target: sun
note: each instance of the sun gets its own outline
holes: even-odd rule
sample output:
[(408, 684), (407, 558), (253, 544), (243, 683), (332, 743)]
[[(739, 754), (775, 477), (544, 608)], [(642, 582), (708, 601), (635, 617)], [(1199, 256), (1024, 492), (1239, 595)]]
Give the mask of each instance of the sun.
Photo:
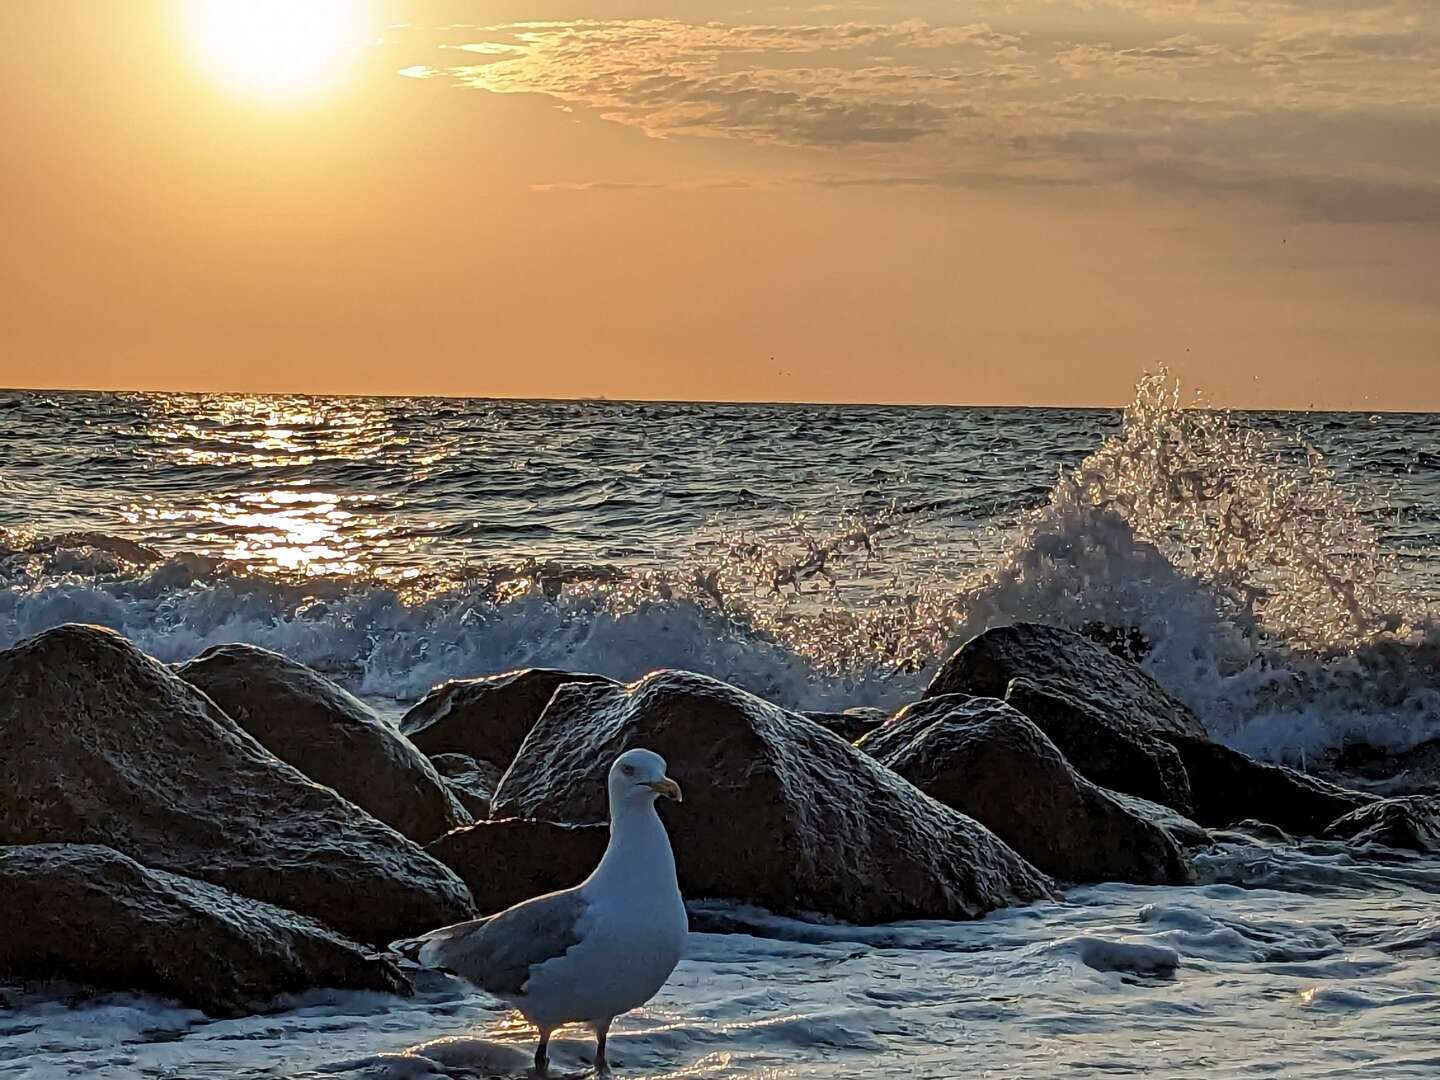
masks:
[(281, 100), (312, 96), (333, 87), (357, 61), (366, 43), (369, 17), (365, 0), (187, 0), (184, 12), (188, 33), (202, 67), (227, 88), (250, 96)]

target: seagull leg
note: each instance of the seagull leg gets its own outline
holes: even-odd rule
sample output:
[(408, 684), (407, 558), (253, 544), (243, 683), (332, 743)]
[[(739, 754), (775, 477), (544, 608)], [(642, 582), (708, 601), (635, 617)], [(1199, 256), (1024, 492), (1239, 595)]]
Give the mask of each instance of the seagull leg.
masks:
[(597, 1022), (594, 1027), (597, 1043), (597, 1048), (595, 1060), (596, 1075), (608, 1075), (610, 1071), (606, 1054), (606, 1046), (609, 1026), (612, 1021), (608, 1019), (602, 1022)]
[(540, 1037), (535, 1054), (534, 1064), (536, 1073), (540, 1076), (548, 1076), (548, 1045), (551, 1033), (550, 1029), (540, 1028), (539, 1033)]

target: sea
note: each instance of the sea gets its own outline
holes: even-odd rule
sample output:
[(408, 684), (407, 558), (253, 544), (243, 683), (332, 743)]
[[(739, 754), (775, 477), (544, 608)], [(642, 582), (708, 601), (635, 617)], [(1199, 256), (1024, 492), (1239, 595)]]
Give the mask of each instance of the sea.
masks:
[[(918, 697), (940, 659), (975, 632), (1019, 619), (1133, 631), (1147, 643), (1146, 669), (1197, 712), (1214, 737), (1261, 758), (1311, 770), (1354, 742), (1400, 753), (1440, 732), (1440, 414), (1262, 413), (1217, 410), (1161, 372), (1142, 377), (1124, 410), (723, 404), (0, 391), (0, 648), (70, 620), (112, 626), (167, 663), (231, 640), (271, 647), (327, 673), (391, 718), (441, 680), (540, 665), (632, 678), (667, 666), (712, 674), (792, 709), (896, 708)], [(727, 907), (740, 934), (693, 933), (687, 959), (655, 1002), (618, 1023), (610, 1054), (617, 1075), (641, 1077), (1440, 1077), (1440, 860), (1234, 836), (1198, 858), (1196, 887), (1091, 886), (1069, 890), (1062, 902), (1000, 912), (977, 922), (855, 927)], [(529, 1034), (496, 1003), (442, 978), (405, 1001), (351, 992), (307, 994), (264, 1016), (218, 1021), (151, 997), (0, 992), (0, 1077), (398, 1077), (523, 1075)], [(559, 1041), (554, 1073), (586, 1076), (587, 1043)]]

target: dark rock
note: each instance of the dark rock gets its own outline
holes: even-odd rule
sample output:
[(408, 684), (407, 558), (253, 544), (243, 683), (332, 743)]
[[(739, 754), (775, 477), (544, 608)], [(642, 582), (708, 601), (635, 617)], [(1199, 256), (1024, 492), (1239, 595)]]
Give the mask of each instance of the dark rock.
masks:
[(480, 678), (448, 681), (436, 687), (406, 713), (401, 722), (401, 731), (427, 755), (456, 753), (493, 763), (503, 771), (514, 757), (529, 730), (538, 719), (558, 687), (573, 682), (619, 685), (601, 675), (532, 668)]
[(1110, 789), (1104, 789), (1111, 798), (1130, 811), (1163, 829), (1181, 849), (1192, 849), (1209, 847), (1215, 842), (1211, 832), (1189, 818), (1162, 804)]
[(423, 843), (471, 820), (424, 754), (351, 694), (305, 666), (276, 653), (243, 643), (213, 647), (177, 669), (177, 674), (203, 692), (271, 752), (321, 784), (325, 784), (404, 835)]
[(230, 1016), (254, 1010), (281, 994), (326, 987), (409, 993), (407, 981), (390, 961), (365, 954), (359, 946), (316, 922), (274, 905), (243, 897), (218, 886), (146, 867), (108, 847), (95, 845), (47, 844), (0, 848), (0, 908), (5, 911), (6, 929), (0, 936), (0, 976), (32, 980), (67, 980), (102, 989), (147, 992), (175, 999), (213, 1015)]
[(1426, 741), (1405, 751), (1394, 752), (1363, 744), (1353, 744), (1345, 747), (1329, 764), (1329, 770), (1337, 782), (1356, 786), (1385, 795), (1440, 794), (1440, 739)]
[(823, 727), (714, 679), (683, 672), (656, 672), (627, 688), (601, 684), (571, 685), (559, 689), (519, 752), (496, 795), (493, 814), (579, 823), (602, 822), (606, 816), (605, 774), (619, 752), (644, 746), (666, 756), (671, 774), (685, 788), (685, 803), (664, 808), (677, 857), (682, 890), (688, 898), (723, 897), (752, 901), (780, 913), (816, 912), (863, 924), (913, 918), (969, 919), (1001, 906), (1051, 897), (1051, 882), (978, 823), (930, 799)]
[(1091, 621), (1080, 627), (1079, 632), (1082, 636), (1104, 647), (1118, 657), (1131, 663), (1139, 664), (1152, 652), (1153, 644), (1141, 630), (1133, 626), (1119, 627), (1097, 621)]
[(883, 724), (855, 742), (856, 748), (878, 759), (884, 759), (907, 745), (927, 726), (944, 718), (971, 701), (982, 700), (967, 694), (952, 694), (925, 699), (905, 706)]
[(861, 707), (848, 709), (841, 712), (803, 712), (801, 715), (853, 743), (885, 723), (890, 715), (884, 710), (875, 708)]
[(504, 770), (491, 762), (480, 760), (461, 754), (437, 754), (430, 760), (460, 802), (477, 822), (489, 818), (490, 804)]
[(512, 818), (483, 821), (454, 831), (427, 845), (427, 851), (454, 869), (469, 886), (481, 913), (496, 912), (532, 897), (579, 884), (594, 870), (606, 848), (610, 832), (605, 825), (567, 825), (545, 821)]
[(0, 844), (83, 843), (111, 846), (146, 865), (199, 879), (312, 916), (363, 942), (382, 943), (471, 916), (470, 894), (456, 876), (409, 840), (271, 754), (203, 694), (116, 634), (93, 626), (59, 626), (0, 653)]
[(1374, 800), (1373, 796), (1351, 791), (1285, 767), (1257, 762), (1240, 752), (1207, 739), (1166, 736), (1166, 740), (1178, 750), (1190, 780), (1196, 821), (1208, 827), (1221, 827), (1250, 818), (1276, 826), (1288, 833), (1301, 836), (1317, 836), (1335, 819)]
[(880, 761), (929, 795), (983, 823), (1038, 868), (1059, 879), (1079, 882), (1122, 881), (1144, 884), (1183, 884), (1192, 880), (1180, 850), (1163, 828), (1132, 812), (1075, 771), (1043, 731), (1016, 710), (997, 699), (946, 696), (929, 700), (950, 705), (943, 715), (921, 715), (886, 728), (880, 751), (871, 750)]
[(1440, 796), (1417, 796), (1391, 798), (1369, 804), (1338, 819), (1325, 829), (1324, 837), (1358, 844), (1373, 844), (1431, 854), (1440, 854)]
[(1173, 734), (1205, 738), (1204, 728), (1185, 705), (1173, 697), (1142, 669), (1078, 634), (1055, 627), (1031, 623), (1020, 623), (988, 630), (961, 646), (942, 666), (925, 692), (925, 698), (954, 693), (1003, 698), (1012, 680), (1024, 678), (1036, 686), (1063, 691), (1068, 696), (1082, 698), (1104, 708), (1117, 724), (1154, 735)]
[(1178, 752), (1162, 739), (1095, 702), (1052, 686), (1041, 686), (1027, 679), (1014, 679), (1007, 686), (1004, 700), (1033, 721), (1052, 740), (1079, 773), (1100, 786), (1163, 804), (1184, 815), (1194, 813), (1189, 779)]

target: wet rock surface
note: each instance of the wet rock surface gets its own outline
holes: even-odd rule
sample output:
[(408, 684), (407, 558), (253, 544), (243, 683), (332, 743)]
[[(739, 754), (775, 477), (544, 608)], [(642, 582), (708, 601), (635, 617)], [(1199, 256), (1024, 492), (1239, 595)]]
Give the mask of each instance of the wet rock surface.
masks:
[(490, 804), (504, 770), (493, 763), (461, 754), (436, 754), (430, 761), (458, 800), (476, 822), (489, 818)]
[(1367, 790), (1386, 795), (1440, 794), (1440, 739), (1423, 742), (1405, 751), (1394, 752), (1363, 744), (1348, 745), (1328, 763), (1334, 779), (1342, 785), (1362, 786)]
[(533, 897), (579, 884), (594, 870), (604, 852), (610, 835), (607, 825), (567, 825), (544, 821), (512, 818), (479, 822), (456, 830), (427, 845), (427, 851), (456, 871), (470, 888), (478, 910), (487, 915)]
[(889, 713), (882, 709), (859, 707), (837, 712), (805, 712), (800, 714), (817, 723), (852, 743), (883, 725), (889, 718)]
[(423, 843), (472, 820), (424, 754), (362, 702), (308, 667), (268, 650), (241, 643), (213, 647), (175, 670), (179, 676), (198, 688), (271, 752), (321, 784), (325, 784), (404, 835)]
[(1191, 819), (1162, 804), (1110, 789), (1104, 789), (1110, 797), (1131, 812), (1151, 822), (1165, 831), (1182, 850), (1210, 847), (1214, 838), (1211, 832)]
[(1424, 796), (1418, 795), (1391, 798), (1369, 804), (1336, 820), (1324, 832), (1324, 837), (1358, 844), (1374, 844), (1435, 855), (1440, 853), (1440, 796)]
[(77, 843), (109, 845), (149, 867), (192, 877), (311, 916), (361, 942), (383, 943), (472, 915), (469, 892), (454, 874), (405, 837), (271, 754), (204, 695), (118, 635), (96, 627), (64, 625), (0, 652), (0, 844)]
[(401, 719), (401, 731), (427, 755), (461, 754), (496, 765), (505, 770), (558, 687), (570, 683), (618, 685), (603, 676), (540, 668), (530, 668), (474, 679), (454, 680), (436, 686)]
[(1258, 762), (1238, 751), (1206, 739), (1194, 739), (1171, 736), (1166, 739), (1178, 750), (1190, 779), (1196, 822), (1209, 827), (1223, 827), (1249, 818), (1268, 823), (1297, 836), (1318, 836), (1337, 818), (1373, 801), (1375, 797), (1351, 791), (1285, 767)]
[(152, 992), (220, 1017), (238, 1015), (262, 1007), (277, 995), (324, 987), (408, 993), (408, 983), (391, 961), (367, 955), (361, 947), (310, 919), (205, 882), (149, 868), (104, 845), (43, 845), (0, 847), (0, 908), (5, 911), (6, 931), (0, 934), (0, 978), (71, 981), (100, 989)]
[(925, 698), (954, 693), (1003, 698), (1012, 680), (1023, 679), (1038, 687), (1054, 688), (1104, 707), (1115, 725), (1156, 735), (1164, 733), (1203, 738), (1206, 732), (1193, 713), (1140, 668), (1101, 645), (1071, 631), (1035, 623), (1020, 623), (988, 630), (962, 645), (940, 668), (925, 693)]
[(1090, 700), (1054, 686), (1043, 686), (1026, 679), (1013, 679), (1006, 687), (1004, 699), (1040, 727), (1079, 773), (1096, 784), (1165, 805), (1185, 816), (1194, 812), (1189, 778), (1179, 753), (1163, 739), (1126, 720), (1124, 716)]
[(974, 918), (994, 908), (1052, 896), (1051, 882), (982, 826), (929, 798), (838, 736), (803, 718), (717, 680), (682, 672), (657, 672), (628, 687), (598, 684), (564, 686), (530, 732), (496, 796), (494, 814), (581, 823), (606, 819), (605, 774), (614, 757), (630, 747), (646, 746), (667, 758), (671, 774), (685, 789), (685, 803), (661, 807), (674, 844), (682, 889), (687, 898), (722, 897), (748, 900), (779, 912), (816, 912), (863, 924), (907, 918)]
[(928, 701), (932, 707), (887, 727), (871, 748), (877, 759), (930, 796), (982, 822), (1034, 865), (1056, 878), (1075, 882), (1123, 881), (1141, 884), (1182, 884), (1192, 880), (1179, 848), (1163, 828), (1127, 808), (1079, 774), (1038, 727), (1012, 707), (995, 699), (949, 695)]

